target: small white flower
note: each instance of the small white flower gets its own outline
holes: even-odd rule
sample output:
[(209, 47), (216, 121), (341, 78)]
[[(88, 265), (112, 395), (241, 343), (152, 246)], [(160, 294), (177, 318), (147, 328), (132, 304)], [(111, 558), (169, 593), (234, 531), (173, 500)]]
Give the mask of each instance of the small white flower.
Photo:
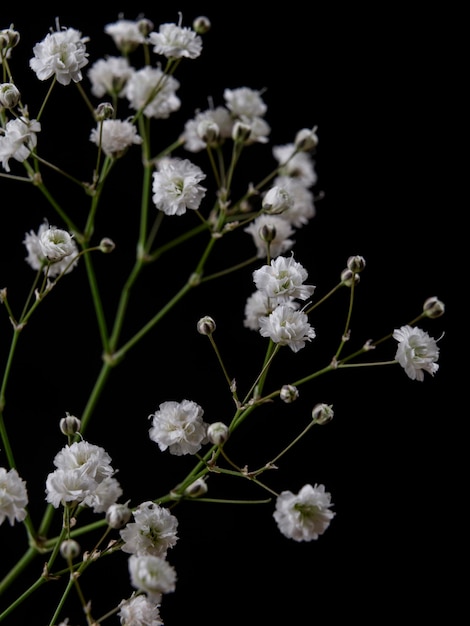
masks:
[(289, 491), (284, 491), (278, 496), (273, 516), (281, 533), (285, 536), (298, 542), (315, 540), (326, 531), (335, 514), (329, 509), (332, 505), (329, 493), (325, 492), (324, 486), (306, 484), (296, 495)]
[(151, 554), (155, 556), (166, 557), (168, 549), (174, 546), (178, 539), (177, 533), (178, 521), (176, 517), (166, 508), (149, 501), (140, 504), (133, 513), (134, 522), (130, 522), (120, 531), (120, 535), (124, 542), (122, 549), (125, 553), (140, 554)]
[(264, 337), (268, 337), (277, 344), (289, 346), (293, 352), (297, 352), (304, 347), (306, 342), (312, 340), (316, 335), (315, 330), (311, 327), (308, 321), (307, 315), (302, 311), (295, 310), (290, 304), (279, 304), (270, 315), (259, 319), (260, 327), (260, 334)]
[(104, 29), (105, 33), (111, 36), (116, 46), (122, 53), (127, 54), (133, 51), (141, 44), (145, 43), (145, 37), (139, 27), (139, 22), (124, 19), (120, 19), (116, 22), (107, 24)]
[(113, 158), (118, 158), (124, 155), (130, 146), (134, 144), (140, 145), (143, 139), (137, 134), (137, 130), (134, 124), (127, 120), (106, 119), (94, 129), (92, 129), (90, 136), (90, 140), (99, 146), (101, 144), (104, 154)]
[(240, 118), (245, 117), (249, 119), (253, 119), (258, 117), (262, 117), (267, 111), (267, 106), (263, 100), (259, 91), (246, 87), (243, 87), (235, 89), (224, 89), (224, 97), (227, 107), (235, 118)]
[(298, 179), (307, 187), (313, 186), (317, 181), (317, 175), (314, 168), (314, 164), (310, 153), (304, 152), (296, 152), (296, 147), (293, 143), (280, 146), (273, 147), (273, 155), (280, 165), (279, 175), (292, 177)]
[(308, 274), (304, 267), (292, 257), (287, 257), (279, 256), (271, 261), (270, 265), (265, 265), (253, 272), (253, 276), (254, 282), (258, 290), (262, 291), (270, 298), (279, 303), (288, 301), (292, 298), (296, 298), (305, 300), (313, 294), (315, 287), (312, 285), (305, 285), (304, 282), (307, 278)]
[(314, 202), (314, 196), (312, 192), (301, 179), (288, 176), (279, 176), (274, 179), (274, 184), (284, 189), (289, 195), (292, 201), (288, 209), (282, 213), (282, 217), (290, 223), (296, 228), (300, 228), (306, 225), (316, 214), (316, 208)]
[(46, 481), (46, 500), (56, 508), (68, 502), (73, 503), (79, 503), (93, 509), (95, 513), (106, 512), (109, 507), (114, 504), (122, 493), (121, 487), (113, 476), (115, 472), (110, 463), (111, 459), (104, 449), (88, 442), (81, 440), (63, 448), (54, 458), (55, 470), (48, 475)]
[(18, 474), (17, 470), (13, 468), (7, 471), (4, 467), (0, 467), (0, 526), (7, 517), (11, 526), (16, 522), (20, 522), (24, 520), (27, 514), (26, 509), (28, 502), (28, 496), (25, 482)]
[(246, 233), (250, 234), (257, 249), (257, 257), (262, 258), (267, 257), (268, 245), (261, 235), (265, 226), (275, 230), (274, 238), (270, 241), (269, 250), (272, 259), (286, 252), (292, 248), (295, 242), (290, 237), (294, 234), (294, 230), (292, 226), (289, 222), (278, 215), (270, 215), (262, 214), (250, 223), (244, 230)]
[(271, 214), (282, 214), (293, 206), (293, 200), (286, 189), (279, 185), (274, 185), (265, 193), (262, 202), (262, 207), (265, 212)]
[(5, 171), (10, 172), (9, 160), (13, 158), (19, 162), (24, 162), (37, 145), (37, 134), (41, 129), (41, 124), (35, 120), (30, 120), (25, 117), (21, 117), (9, 121), (0, 133), (0, 160)]
[(33, 49), (34, 57), (29, 60), (30, 67), (36, 74), (39, 80), (46, 80), (54, 75), (59, 83), (67, 86), (71, 81), (78, 82), (82, 80), (82, 74), (81, 70), (88, 62), (85, 44), (90, 40), (86, 37), (82, 37), (82, 33), (72, 28), (64, 28), (60, 30), (58, 25), (58, 30), (47, 35), (43, 41), (36, 44)]
[(181, 104), (180, 99), (176, 96), (176, 92), (180, 84), (173, 76), (167, 75), (158, 67), (155, 68), (147, 66), (134, 72), (127, 82), (125, 89), (125, 95), (128, 100), (131, 107), (138, 111), (143, 109), (144, 115), (148, 118), (165, 119), (180, 108)]
[(179, 58), (186, 57), (192, 59), (196, 58), (201, 55), (202, 47), (202, 38), (191, 29), (186, 27), (182, 27), (172, 23), (160, 24), (159, 32), (153, 32), (149, 34), (149, 43), (154, 46), (153, 51), (168, 58)]
[(203, 421), (203, 410), (197, 403), (187, 400), (180, 402), (170, 401), (160, 404), (159, 410), (149, 416), (152, 421), (152, 426), (149, 430), (150, 439), (157, 443), (161, 451), (168, 449), (170, 453), (175, 455), (194, 454), (200, 450), (202, 444), (207, 443), (207, 428), (208, 424)]
[(40, 226), (37, 233), (31, 231), (25, 234), (24, 243), (28, 254), (25, 260), (34, 270), (38, 270), (42, 269), (50, 277), (54, 277), (60, 275), (63, 271), (68, 275), (77, 264), (79, 252), (74, 239), (69, 240), (69, 247), (72, 249), (69, 255), (65, 256), (61, 260), (53, 262), (49, 261), (44, 251), (44, 246), (43, 239), (48, 237), (46, 234), (49, 229), (48, 222), (43, 222)]
[(153, 201), (157, 208), (168, 215), (183, 215), (187, 209), (197, 210), (206, 193), (206, 188), (198, 184), (207, 177), (200, 168), (186, 159), (174, 158), (164, 158), (158, 164), (158, 169), (153, 173), (152, 196)]
[(175, 590), (176, 576), (176, 570), (166, 560), (160, 557), (151, 555), (133, 555), (128, 558), (128, 563), (132, 586), (139, 591), (145, 592), (150, 600), (158, 604), (161, 602), (162, 594), (173, 592)]
[(164, 626), (164, 622), (161, 620), (159, 608), (159, 604), (151, 601), (145, 594), (133, 594), (129, 599), (121, 601), (119, 608), (118, 617), (120, 617), (121, 626)]
[(233, 126), (233, 120), (229, 112), (225, 107), (220, 106), (213, 109), (209, 109), (201, 112), (197, 112), (194, 118), (186, 122), (183, 135), (185, 149), (193, 153), (198, 152), (206, 148), (206, 142), (201, 138), (199, 130), (202, 124), (215, 123), (219, 131), (219, 139), (224, 140), (231, 137)]
[(124, 90), (128, 80), (132, 75), (134, 71), (125, 57), (117, 57), (111, 56), (104, 59), (100, 59), (95, 62), (88, 71), (87, 75), (91, 83), (91, 90), (92, 94), (99, 98), (108, 95), (121, 97), (124, 96)]
[(56, 263), (62, 260), (76, 251), (76, 247), (74, 243), (73, 236), (65, 230), (52, 226), (42, 231), (39, 237), (39, 244), (41, 251), (43, 257), (47, 259), (50, 263)]
[(419, 328), (414, 328), (407, 325), (393, 331), (393, 338), (398, 341), (398, 346), (395, 358), (405, 370), (406, 374), (413, 380), (424, 381), (424, 370), (433, 376), (439, 369), (437, 362), (439, 355), (439, 350), (436, 340), (428, 335), (428, 333)]

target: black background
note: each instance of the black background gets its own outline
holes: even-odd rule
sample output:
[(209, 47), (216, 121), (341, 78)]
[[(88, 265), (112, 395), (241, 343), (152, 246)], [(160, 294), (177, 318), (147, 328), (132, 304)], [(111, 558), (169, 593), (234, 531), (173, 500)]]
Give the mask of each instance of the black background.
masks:
[[(418, 315), (427, 296), (438, 296), (448, 305), (445, 317), (421, 325), (434, 337), (442, 336), (439, 373), (420, 382), (409, 380), (400, 367), (341, 371), (320, 379), (303, 392), (298, 403), (262, 409), (235, 446), (241, 464), (255, 467), (275, 454), (283, 437), (299, 433), (316, 401), (334, 404), (334, 422), (313, 431), (267, 478), (274, 489), (298, 491), (304, 483), (323, 483), (332, 495), (336, 516), (323, 538), (301, 545), (281, 537), (272, 518), (272, 505), (235, 507), (194, 502), (177, 509), (180, 540), (168, 557), (179, 573), (176, 592), (164, 597), (161, 613), (166, 624), (289, 624), (327, 618), (337, 624), (353, 619), (375, 624), (407, 616), (411, 622), (442, 614), (452, 624), (461, 598), (455, 567), (459, 510), (456, 486), (462, 460), (459, 450), (460, 413), (449, 351), (455, 339), (452, 302), (461, 236), (453, 223), (463, 209), (457, 195), (458, 88), (459, 15), (437, 13), (415, 14), (391, 10), (286, 10), (254, 15), (248, 6), (212, 6), (204, 3), (183, 3), (145, 14), (156, 24), (178, 20), (178, 10), (188, 26), (197, 15), (206, 14), (213, 21), (200, 59), (182, 64), (178, 76), (182, 108), (168, 124), (179, 132), (197, 108), (206, 109), (209, 96), (222, 105), (224, 87), (264, 89), (273, 145), (290, 143), (299, 128), (318, 126), (319, 146), (315, 158), (318, 183), (314, 190), (325, 194), (310, 225), (296, 234), (296, 258), (308, 268), (310, 281), (322, 295), (334, 285), (350, 254), (362, 254), (366, 259), (352, 324), (354, 345), (382, 336)], [(259, 353), (259, 336), (247, 330), (240, 332), (245, 301), (252, 289), (250, 268), (235, 282), (221, 281), (215, 297), (211, 283), (195, 291), (164, 323), (115, 370), (86, 437), (109, 451), (126, 496), (133, 504), (165, 492), (183, 476), (188, 460), (161, 454), (147, 436), (148, 416), (166, 399), (192, 398), (204, 407), (208, 422), (229, 416), (233, 407), (208, 342), (194, 331), (197, 320), (208, 313), (217, 320), (217, 339), (229, 370), (242, 388), (251, 380)], [(87, 290), (85, 277), (75, 270), (49, 308), (43, 307), (22, 336), (5, 414), (11, 436), (24, 439), (16, 463), (34, 492), (32, 506), (41, 510), (45, 466), (63, 442), (55, 425), (65, 412), (79, 414), (100, 366), (100, 348), (93, 348), (93, 312), (79, 289)], [(45, 200), (32, 190), (0, 179), (2, 206), (0, 285), (20, 303), (32, 274), (22, 261), (24, 232), (36, 229), (49, 210)], [(96, 261), (111, 306), (134, 251), (129, 235), (133, 191), (117, 181), (95, 235), (114, 238), (117, 252)], [(299, 355), (286, 354), (285, 370), (274, 370), (279, 379), (328, 363), (343, 326), (347, 300), (346, 289), (312, 321), (318, 337)], [(75, 150), (72, 137), (90, 133), (90, 120), (76, 115), (77, 93), (71, 85), (59, 110), (52, 106), (42, 121), (63, 125), (60, 145), (43, 146), (53, 154), (60, 150), (63, 163), (88, 176), (93, 145)], [(114, 557), (81, 582), (100, 613), (131, 593), (124, 560)], [(54, 25), (55, 15), (14, 15), (2, 17), (2, 28), (13, 23), (23, 36), (12, 68), (26, 67), (33, 46)], [(117, 11), (100, 17), (60, 15), (60, 23), (90, 36), (90, 64), (101, 55), (116, 53), (103, 25), (117, 20)], [(4, 623), (48, 623), (51, 614), (42, 597), (57, 597), (59, 584), (51, 583)], [(157, 276), (154, 290), (137, 288), (127, 331), (130, 335), (166, 288), (164, 276)], [(248, 483), (210, 479), (210, 495), (256, 498), (265, 496)], [(10, 542), (24, 540), (22, 527), (1, 526), (2, 572), (11, 562)], [(255, 146), (243, 172), (255, 181), (264, 173), (265, 149)], [(25, 69), (23, 100), (34, 101), (32, 90), (47, 90)], [(219, 251), (213, 264), (241, 255), (235, 240)], [(3, 314), (1, 356), (6, 359), (10, 324)], [(78, 603), (65, 612), (72, 625), (84, 623)], [(376, 358), (393, 359), (394, 346), (386, 344)], [(83, 198), (69, 196), (71, 212), (79, 213)], [(124, 162), (119, 172), (132, 181), (132, 172)], [(174, 257), (171, 262), (184, 266), (189, 259)], [(127, 20), (138, 15), (123, 7)]]

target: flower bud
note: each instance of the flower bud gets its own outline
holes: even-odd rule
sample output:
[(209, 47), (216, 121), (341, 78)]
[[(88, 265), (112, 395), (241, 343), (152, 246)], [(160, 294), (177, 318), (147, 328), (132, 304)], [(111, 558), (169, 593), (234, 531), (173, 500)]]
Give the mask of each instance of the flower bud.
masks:
[(320, 403), (315, 405), (312, 411), (312, 419), (316, 424), (323, 425), (327, 423), (333, 419), (334, 413), (333, 408), (332, 410), (332, 405), (328, 405), (323, 403)]
[(0, 106), (6, 109), (11, 109), (15, 107), (19, 102), (21, 98), (20, 92), (17, 87), (12, 83), (4, 83), (0, 85)]
[(184, 495), (188, 497), (195, 498), (205, 494), (208, 490), (208, 488), (205, 480), (201, 477), (196, 480), (187, 487), (184, 491)]
[(423, 311), (427, 317), (434, 319), (439, 317), (443, 315), (445, 311), (445, 304), (436, 297), (429, 297), (424, 303), (423, 307)]
[(15, 47), (19, 43), (20, 39), (20, 33), (12, 28), (8, 28), (0, 31), (0, 50), (9, 49)]
[(200, 334), (205, 335), (212, 335), (216, 328), (216, 324), (212, 317), (205, 316), (199, 320), (197, 324), (197, 329)]
[(265, 195), (262, 201), (262, 207), (265, 212), (269, 214), (280, 214), (286, 211), (292, 207), (294, 203), (291, 196), (284, 188), (277, 186), (273, 186)]
[(211, 443), (219, 446), (224, 444), (228, 440), (229, 436), (229, 430), (228, 426), (224, 423), (219, 421), (212, 423), (208, 426), (207, 433), (208, 438)]
[(341, 281), (345, 286), (350, 287), (352, 286), (354, 280), (354, 284), (355, 284), (359, 283), (360, 279), (360, 275), (352, 271), (348, 268), (347, 268), (342, 271), (341, 276)]
[(112, 104), (108, 102), (104, 102), (99, 104), (95, 110), (95, 120), (99, 122), (102, 121), (113, 118), (114, 114), (114, 108)]
[(154, 29), (154, 23), (150, 20), (146, 18), (142, 18), (137, 21), (137, 27), (140, 33), (142, 33), (146, 38)]
[(316, 134), (316, 126), (312, 129), (305, 128), (298, 131), (295, 138), (295, 145), (296, 149), (300, 151), (307, 152), (313, 150), (318, 144), (318, 137)]
[(80, 553), (80, 546), (77, 541), (71, 539), (67, 539), (62, 542), (60, 546), (60, 552), (63, 558), (70, 561), (77, 557)]
[(350, 256), (347, 261), (347, 268), (353, 272), (355, 273), (359, 273), (360, 272), (365, 268), (366, 264), (364, 257), (357, 255), (353, 256)]
[(101, 252), (106, 253), (111, 253), (115, 248), (115, 244), (111, 239), (107, 238), (103, 238), (100, 242), (99, 249), (100, 247)]
[(280, 398), (283, 402), (287, 403), (291, 403), (298, 399), (299, 395), (298, 388), (293, 385), (284, 385), (280, 391)]
[(208, 32), (211, 27), (211, 23), (209, 19), (205, 16), (199, 16), (194, 19), (192, 25), (193, 29), (197, 34), (202, 35)]
[(213, 121), (209, 120), (202, 120), (197, 127), (197, 134), (200, 138), (203, 141), (210, 146), (217, 144), (220, 136), (220, 129), (217, 123)]
[(106, 520), (109, 526), (115, 529), (119, 529), (125, 526), (131, 517), (132, 513), (127, 503), (125, 504), (121, 504), (115, 503), (108, 507), (106, 514)]
[(259, 235), (261, 239), (267, 243), (271, 243), (275, 239), (277, 234), (277, 230), (275, 226), (271, 224), (265, 224), (260, 228), (259, 233)]
[(67, 436), (72, 436), (80, 431), (81, 424), (81, 420), (75, 416), (71, 415), (67, 412), (65, 418), (60, 419), (60, 429), (63, 434)]
[(234, 142), (244, 143), (249, 140), (252, 132), (252, 128), (250, 124), (238, 121), (236, 121), (233, 127), (232, 132), (232, 138)]

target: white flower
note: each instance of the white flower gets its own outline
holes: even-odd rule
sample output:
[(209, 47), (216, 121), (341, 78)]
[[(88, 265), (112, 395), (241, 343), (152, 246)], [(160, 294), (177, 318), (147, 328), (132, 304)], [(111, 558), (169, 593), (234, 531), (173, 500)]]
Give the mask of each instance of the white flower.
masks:
[(197, 403), (187, 400), (180, 402), (170, 401), (160, 404), (159, 410), (149, 416), (152, 421), (152, 426), (149, 430), (150, 439), (157, 443), (161, 451), (168, 449), (170, 453), (175, 455), (194, 454), (200, 449), (202, 444), (207, 443), (207, 428), (208, 424), (203, 421), (203, 410)]
[(145, 116), (149, 118), (166, 119), (173, 112), (178, 110), (182, 103), (175, 93), (180, 84), (173, 76), (167, 75), (159, 68), (155, 68), (147, 66), (134, 72), (127, 82), (125, 89), (125, 95), (128, 100), (131, 107), (136, 110), (143, 110)]
[(297, 352), (305, 346), (306, 341), (313, 339), (316, 335), (315, 331), (310, 325), (306, 314), (302, 311), (295, 310), (290, 304), (279, 304), (270, 315), (259, 319), (260, 329), (260, 334), (264, 337), (268, 337), (277, 344), (289, 346), (293, 352)]
[(18, 474), (17, 470), (13, 468), (7, 471), (4, 467), (0, 467), (0, 526), (7, 517), (11, 526), (17, 521), (20, 522), (24, 520), (27, 514), (26, 509), (28, 502), (28, 496), (25, 482)]
[(280, 165), (279, 175), (292, 177), (298, 179), (307, 187), (313, 186), (317, 181), (317, 175), (315, 171), (313, 161), (311, 155), (306, 152), (296, 152), (296, 147), (294, 143), (273, 147), (273, 155)]
[(304, 267), (292, 257), (287, 257), (279, 256), (271, 261), (270, 265), (265, 265), (253, 272), (253, 276), (254, 282), (258, 290), (263, 291), (268, 297), (273, 299), (279, 303), (285, 302), (293, 298), (305, 300), (313, 294), (315, 287), (312, 285), (305, 285), (302, 283), (308, 278), (308, 274)]
[(145, 43), (145, 36), (139, 28), (138, 22), (124, 19), (119, 19), (118, 21), (106, 25), (104, 29), (105, 33), (111, 36), (117, 48), (125, 54), (133, 51), (141, 44)]
[(186, 27), (182, 27), (172, 23), (160, 24), (159, 32), (151, 32), (149, 35), (149, 43), (154, 46), (153, 51), (168, 58), (180, 58), (185, 57), (193, 59), (201, 55), (202, 47), (202, 38), (191, 29)]
[(33, 49), (34, 57), (29, 60), (30, 67), (36, 74), (39, 80), (45, 80), (54, 75), (59, 83), (67, 86), (71, 81), (78, 82), (82, 80), (82, 74), (81, 70), (88, 62), (85, 43), (89, 42), (89, 38), (82, 37), (82, 33), (72, 28), (63, 28), (47, 35), (43, 41), (36, 44)]
[(233, 120), (229, 112), (225, 107), (220, 106), (213, 109), (209, 109), (201, 112), (197, 112), (194, 118), (186, 122), (183, 135), (185, 149), (191, 152), (198, 152), (206, 148), (206, 142), (200, 137), (199, 129), (203, 123), (215, 123), (219, 131), (219, 138), (223, 140), (231, 137), (233, 125)]
[(134, 70), (130, 65), (128, 60), (124, 57), (118, 57), (110, 56), (105, 59), (100, 59), (95, 62), (88, 71), (87, 75), (91, 83), (91, 93), (100, 99), (107, 94), (112, 96), (116, 95), (121, 98), (124, 94), (124, 89)]
[(46, 500), (56, 508), (68, 502), (75, 503), (80, 503), (91, 508), (97, 513), (106, 511), (122, 495), (122, 490), (113, 476), (115, 472), (110, 463), (111, 459), (104, 449), (88, 442), (82, 440), (64, 448), (54, 457), (54, 464), (57, 469), (48, 475), (46, 481)]
[(45, 255), (43, 239), (47, 238), (46, 234), (49, 229), (47, 222), (43, 222), (40, 226), (37, 233), (31, 232), (25, 234), (24, 242), (28, 254), (25, 260), (34, 270), (38, 270), (43, 269), (46, 274), (46, 271), (49, 277), (59, 276), (62, 272), (69, 273), (77, 265), (79, 252), (74, 239), (69, 240), (69, 248), (72, 248), (70, 254), (53, 263), (50, 262)]
[(128, 599), (122, 601), (119, 605), (118, 617), (120, 617), (121, 626), (164, 626), (164, 622), (161, 620), (159, 608), (159, 604), (153, 602), (143, 594), (134, 594)]
[(163, 558), (151, 555), (131, 555), (128, 560), (129, 571), (131, 579), (132, 586), (139, 591), (145, 592), (150, 600), (157, 604), (161, 603), (162, 594), (173, 592), (175, 590), (176, 576), (176, 570)]
[(316, 208), (314, 202), (314, 195), (301, 179), (287, 176), (279, 176), (274, 179), (274, 184), (284, 189), (289, 195), (292, 202), (288, 209), (282, 213), (282, 217), (288, 221), (296, 228), (300, 228), (306, 225), (316, 214)]
[(263, 258), (267, 256), (268, 246), (267, 242), (262, 238), (263, 229), (268, 228), (275, 231), (274, 237), (269, 244), (269, 250), (271, 258), (276, 257), (292, 248), (295, 242), (290, 236), (294, 234), (294, 230), (291, 224), (278, 215), (270, 215), (262, 214), (250, 223), (244, 230), (246, 233), (250, 234), (257, 249), (257, 258)]
[(151, 554), (155, 556), (166, 557), (168, 549), (174, 546), (178, 539), (177, 533), (178, 521), (176, 517), (170, 513), (168, 509), (149, 501), (140, 504), (133, 513), (134, 522), (130, 522), (120, 531), (120, 535), (124, 542), (122, 549), (125, 553), (140, 554)]
[(0, 133), (0, 160), (5, 171), (10, 172), (9, 160), (13, 158), (19, 162), (24, 162), (29, 156), (31, 152), (37, 145), (37, 137), (36, 133), (41, 131), (41, 124), (36, 120), (30, 120), (25, 117), (21, 117), (9, 121)]
[(414, 328), (407, 325), (393, 331), (393, 338), (398, 341), (398, 346), (395, 358), (404, 369), (407, 375), (413, 380), (424, 381), (424, 370), (433, 376), (439, 369), (437, 362), (439, 355), (439, 350), (436, 340), (420, 328)]
[(90, 140), (97, 145), (101, 145), (104, 153), (108, 156), (115, 158), (123, 156), (130, 146), (134, 144), (140, 145), (143, 139), (137, 134), (137, 130), (134, 124), (127, 120), (108, 119), (100, 123), (96, 128), (91, 130)]
[(235, 118), (245, 118), (252, 119), (263, 116), (267, 110), (267, 106), (263, 100), (259, 91), (251, 89), (247, 87), (243, 87), (235, 89), (224, 89), (224, 97), (227, 107)]
[(264, 211), (270, 214), (282, 214), (293, 206), (293, 200), (286, 189), (279, 185), (274, 185), (265, 193), (262, 202), (262, 207)]
[(305, 484), (297, 495), (289, 491), (284, 491), (278, 496), (273, 516), (281, 533), (285, 536), (298, 542), (315, 540), (325, 532), (335, 514), (329, 509), (332, 505), (329, 493), (325, 492), (324, 486)]
[(189, 209), (197, 210), (207, 190), (198, 183), (207, 177), (200, 168), (186, 159), (174, 158), (164, 158), (158, 164), (158, 169), (153, 173), (152, 198), (157, 208), (168, 215), (182, 215)]
[(39, 234), (39, 244), (41, 251), (43, 257), (47, 259), (50, 263), (56, 263), (62, 260), (76, 251), (76, 247), (72, 235), (65, 230), (53, 226), (45, 229)]

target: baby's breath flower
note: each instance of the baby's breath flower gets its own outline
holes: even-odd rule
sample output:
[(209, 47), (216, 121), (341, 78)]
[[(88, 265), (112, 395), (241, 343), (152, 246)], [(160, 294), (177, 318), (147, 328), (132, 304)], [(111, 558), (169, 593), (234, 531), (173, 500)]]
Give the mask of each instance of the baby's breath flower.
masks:
[(211, 335), (215, 331), (216, 327), (215, 321), (209, 316), (205, 316), (199, 320), (197, 324), (197, 329), (200, 334), (207, 335)]
[(159, 604), (151, 601), (145, 594), (133, 594), (129, 599), (121, 601), (119, 608), (118, 617), (120, 617), (120, 622), (122, 626), (164, 626), (164, 623), (161, 619), (159, 608)]
[(99, 98), (107, 95), (120, 97), (124, 97), (124, 90), (127, 82), (135, 70), (130, 64), (127, 58), (123, 57), (108, 56), (104, 59), (100, 59), (94, 62), (88, 71), (87, 75), (91, 83), (91, 93)]
[(80, 553), (81, 549), (79, 543), (73, 539), (67, 539), (61, 542), (60, 548), (60, 552), (63, 558), (69, 561), (75, 559)]
[(128, 522), (125, 527), (120, 530), (120, 536), (124, 542), (122, 549), (124, 552), (134, 554), (144, 554), (165, 557), (169, 549), (175, 545), (178, 539), (177, 533), (178, 521), (176, 517), (170, 513), (168, 509), (150, 501), (145, 501), (136, 508), (133, 513), (134, 522)]
[[(67, 237), (67, 244), (63, 250), (70, 250), (69, 254), (65, 255), (62, 259), (51, 262), (47, 257), (45, 253), (45, 246), (51, 249), (51, 253), (54, 253), (53, 244), (47, 245), (48, 232), (50, 229), (48, 224), (45, 220), (40, 226), (37, 233), (33, 231), (26, 233), (23, 241), (28, 253), (25, 261), (35, 270), (42, 270), (50, 277), (59, 276), (63, 271), (67, 274), (71, 272), (78, 262), (78, 249), (74, 240), (71, 236)], [(56, 255), (59, 255), (59, 251), (55, 250)]]
[(39, 244), (41, 251), (43, 257), (47, 259), (50, 263), (56, 263), (62, 260), (76, 251), (76, 247), (73, 240), (73, 236), (68, 231), (52, 226), (42, 231), (39, 237)]
[(58, 82), (63, 85), (68, 85), (71, 81), (80, 82), (83, 78), (81, 70), (88, 62), (88, 55), (85, 44), (89, 41), (89, 37), (82, 37), (82, 33), (73, 28), (67, 28), (61, 29), (57, 23), (57, 31), (48, 33), (43, 41), (36, 44), (33, 49), (34, 57), (30, 59), (30, 67), (36, 74), (39, 80), (43, 81), (55, 76)]
[(291, 237), (294, 233), (294, 229), (289, 222), (278, 215), (270, 215), (262, 214), (255, 219), (244, 229), (246, 233), (251, 235), (257, 250), (257, 258), (263, 258), (267, 256), (268, 247), (268, 243), (261, 235), (263, 228), (267, 227), (274, 230), (274, 238), (269, 241), (269, 248), (270, 256), (274, 258), (286, 252), (292, 248), (295, 242)]
[(209, 19), (205, 16), (197, 16), (193, 21), (192, 25), (195, 32), (201, 35), (207, 33), (211, 27), (211, 23)]
[(260, 334), (264, 337), (268, 337), (276, 344), (289, 346), (293, 352), (297, 352), (304, 347), (306, 342), (312, 340), (316, 335), (315, 331), (310, 325), (306, 314), (302, 311), (295, 310), (290, 304), (279, 304), (269, 316), (260, 318)]
[(176, 92), (180, 85), (179, 81), (172, 76), (164, 74), (161, 68), (147, 66), (134, 72), (127, 81), (124, 92), (125, 96), (128, 100), (131, 108), (137, 111), (143, 110), (144, 115), (148, 118), (165, 119), (180, 108), (181, 104), (180, 99), (176, 96)]
[(133, 554), (128, 558), (128, 563), (132, 586), (139, 591), (146, 593), (149, 600), (154, 602), (160, 604), (163, 594), (169, 593), (175, 591), (176, 583), (176, 572), (173, 566), (168, 563), (164, 558), (148, 554), (142, 555)]
[(211, 443), (219, 446), (224, 444), (228, 440), (229, 436), (229, 427), (225, 423), (218, 421), (220, 422), (214, 422), (208, 425), (207, 432), (208, 439)]
[(157, 411), (148, 417), (153, 421), (149, 433), (150, 439), (158, 444), (161, 451), (169, 450), (170, 454), (177, 455), (194, 454), (200, 450), (202, 444), (207, 443), (207, 424), (203, 420), (204, 410), (196, 403), (188, 399), (181, 402), (169, 401), (162, 403)]
[(285, 490), (277, 497), (275, 511), (273, 516), (281, 533), (288, 538), (298, 542), (315, 540), (326, 531), (335, 514), (331, 509), (332, 504), (329, 493), (325, 492), (324, 486), (307, 484), (296, 494)]
[(319, 425), (323, 425), (327, 423), (332, 420), (334, 416), (334, 412), (331, 405), (328, 405), (324, 403), (320, 403), (315, 405), (312, 411), (312, 418), (315, 423)]
[(280, 186), (275, 185), (269, 189), (264, 196), (262, 202), (262, 207), (264, 212), (270, 214), (282, 214), (293, 206), (294, 202), (288, 191)]
[(313, 186), (317, 181), (317, 177), (311, 155), (306, 152), (298, 151), (294, 144), (287, 144), (273, 147), (273, 155), (279, 164), (279, 175), (287, 176), (295, 178), (299, 180), (307, 187)]
[(19, 475), (15, 468), (8, 470), (0, 466), (0, 526), (7, 517), (11, 526), (12, 524), (25, 520), (27, 514), (26, 507), (28, 503), (28, 495), (25, 481)]
[(398, 341), (398, 347), (396, 353), (395, 358), (404, 369), (407, 375), (413, 380), (423, 381), (425, 370), (432, 376), (438, 371), (439, 367), (437, 363), (439, 355), (439, 349), (437, 345), (437, 341), (422, 329), (406, 325), (393, 331), (393, 338)]
[(60, 419), (60, 429), (63, 434), (67, 436), (72, 436), (80, 431), (81, 424), (81, 420), (77, 417), (66, 413), (66, 417)]
[(318, 137), (316, 133), (316, 126), (312, 129), (305, 128), (298, 131), (295, 138), (295, 146), (297, 150), (302, 151), (308, 152), (316, 148), (318, 144)]
[(294, 260), (293, 256), (287, 257), (279, 256), (272, 260), (269, 265), (265, 265), (253, 271), (253, 280), (258, 290), (265, 292), (268, 297), (272, 299), (277, 303), (287, 302), (294, 298), (305, 300), (311, 296), (316, 288), (312, 285), (305, 285), (304, 282), (308, 277), (308, 273), (302, 265)]
[(111, 36), (117, 48), (125, 55), (126, 55), (134, 51), (137, 47), (145, 42), (145, 35), (141, 29), (138, 21), (119, 19), (117, 22), (106, 24), (104, 31), (107, 34)]
[(208, 492), (208, 487), (206, 481), (202, 476), (192, 483), (184, 490), (184, 494), (186, 497), (195, 498), (199, 497), (204, 494)]
[(150, 33), (148, 38), (151, 45), (153, 45), (153, 51), (168, 58), (182, 58), (184, 57), (192, 59), (199, 57), (202, 50), (202, 39), (194, 30), (171, 23), (160, 24), (159, 31)]
[(120, 529), (124, 527), (128, 522), (132, 516), (132, 512), (128, 505), (128, 503), (124, 504), (115, 503), (108, 507), (106, 514), (106, 521), (110, 527), (116, 529)]
[(90, 141), (101, 147), (105, 154), (113, 158), (120, 158), (125, 154), (131, 145), (135, 144), (140, 145), (143, 139), (137, 133), (136, 126), (128, 120), (106, 119), (98, 124), (97, 128), (91, 130)]
[(197, 210), (206, 194), (206, 188), (198, 184), (207, 177), (200, 168), (186, 159), (174, 158), (165, 158), (158, 163), (157, 171), (153, 173), (152, 194), (153, 201), (157, 208), (168, 215), (183, 215), (187, 209)]
[(0, 137), (0, 160), (5, 171), (10, 172), (9, 160), (13, 158), (19, 162), (23, 162), (26, 160), (37, 145), (37, 134), (41, 129), (41, 124), (36, 120), (30, 120), (23, 116), (9, 121), (8, 121)]

